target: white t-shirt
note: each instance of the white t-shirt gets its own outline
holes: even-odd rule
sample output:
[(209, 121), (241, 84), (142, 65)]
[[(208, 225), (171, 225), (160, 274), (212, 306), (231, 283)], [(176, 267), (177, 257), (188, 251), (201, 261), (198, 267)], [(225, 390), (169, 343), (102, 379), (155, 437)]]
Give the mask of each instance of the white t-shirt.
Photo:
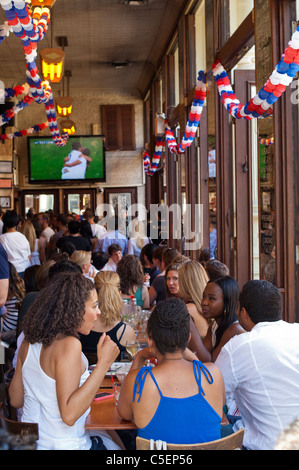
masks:
[(111, 259), (113, 258), (109, 258), (108, 262), (105, 265), (102, 269), (101, 271), (111, 271), (116, 272), (117, 268), (117, 267), (116, 263)]
[(23, 234), (19, 232), (7, 232), (7, 233), (0, 235), (0, 241), (7, 253), (8, 261), (12, 263), (15, 267), (18, 273), (23, 272), (30, 266), (30, 260), (29, 258), (31, 254), (29, 242)]
[(235, 400), (241, 415), (245, 430), (243, 445), (250, 450), (273, 450), (278, 436), (299, 414), (299, 323), (292, 324), (282, 321), (259, 323), (249, 332), (236, 336), (224, 345), (216, 361), (216, 365), (220, 368), (224, 379), (227, 400)]
[[(85, 158), (81, 156), (82, 154), (83, 153), (77, 150), (72, 150), (68, 156), (69, 160), (64, 163), (69, 164), (76, 162), (74, 161), (80, 160), (80, 165), (76, 165), (72, 167), (63, 166), (62, 171), (62, 179), (75, 179), (79, 178), (78, 173), (81, 174), (84, 170), (84, 176), (85, 178), (85, 174), (87, 162)], [(83, 163), (83, 168), (82, 166)], [(82, 168), (77, 168), (80, 167)]]
[(45, 228), (41, 234), (41, 237), (46, 238), (48, 244), (50, 239), (55, 233), (54, 230), (50, 227), (46, 227), (48, 228)]
[(89, 224), (91, 225), (91, 229), (92, 231), (93, 237), (95, 237), (99, 238), (107, 232), (105, 228), (101, 225), (94, 223), (93, 224)]

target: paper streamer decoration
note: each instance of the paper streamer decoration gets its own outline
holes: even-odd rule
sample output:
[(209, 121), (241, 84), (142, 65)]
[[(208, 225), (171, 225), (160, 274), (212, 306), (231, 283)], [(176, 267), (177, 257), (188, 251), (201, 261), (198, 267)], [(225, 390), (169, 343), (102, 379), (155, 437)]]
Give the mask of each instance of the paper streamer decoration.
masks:
[[(42, 8), (35, 10), (32, 18), (27, 4), (22, 0), (0, 0), (0, 3), (5, 12), (7, 22), (5, 32), (12, 30), (16, 36), (22, 41), (26, 64), (26, 69), (27, 82), (30, 88), (30, 94), (34, 101), (40, 104), (44, 104), (46, 108), (46, 112), (48, 120), (49, 130), (56, 145), (60, 146), (64, 146), (68, 139), (68, 135), (64, 134), (60, 135), (58, 128), (55, 111), (55, 106), (51, 86), (43, 86), (35, 60), (37, 56), (37, 43), (44, 38), (48, 28), (50, 19), (50, 13), (48, 8)], [(15, 113), (20, 110), (17, 106), (14, 108)], [(8, 112), (4, 118), (5, 119), (9, 116)], [(0, 122), (3, 117), (1, 115)]]
[(234, 117), (238, 119), (246, 119), (250, 120), (256, 118), (266, 118), (273, 114), (273, 105), (284, 92), (291, 83), (299, 70), (299, 26), (298, 26), (289, 43), (283, 55), (281, 60), (272, 73), (270, 77), (264, 86), (255, 97), (250, 100), (246, 105), (240, 103), (233, 91), (228, 77), (219, 60), (212, 66), (213, 72), (221, 99), (228, 112)]
[(185, 130), (183, 138), (180, 144), (178, 145), (173, 133), (166, 119), (165, 124), (165, 137), (159, 137), (156, 142), (154, 155), (152, 161), (150, 161), (150, 157), (147, 151), (145, 150), (143, 155), (144, 165), (144, 170), (147, 175), (152, 176), (156, 171), (160, 161), (162, 153), (165, 149), (164, 139), (166, 140), (168, 148), (172, 153), (179, 154), (183, 154), (187, 148), (191, 146), (194, 140), (200, 121), (206, 96), (207, 92), (206, 79), (206, 74), (201, 70), (198, 75), (197, 84), (196, 84), (194, 97)]
[(9, 139), (13, 139), (17, 137), (21, 137), (29, 135), (44, 129), (47, 127), (48, 127), (48, 123), (43, 123), (34, 126), (26, 130), (17, 131), (13, 133), (4, 134), (0, 135), (0, 140), (4, 141)]

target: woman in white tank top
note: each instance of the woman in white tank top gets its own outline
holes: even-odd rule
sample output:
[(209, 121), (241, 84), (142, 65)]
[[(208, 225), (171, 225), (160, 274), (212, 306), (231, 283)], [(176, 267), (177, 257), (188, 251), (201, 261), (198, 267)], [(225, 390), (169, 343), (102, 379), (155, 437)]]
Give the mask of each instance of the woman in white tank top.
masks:
[(22, 422), (37, 422), (39, 427), (39, 438), (37, 442), (37, 449), (50, 450), (58, 450), (121, 449), (106, 433), (101, 433), (98, 446), (94, 448), (94, 440), (85, 430), (85, 422), (92, 402), (107, 372), (119, 353), (118, 347), (108, 336), (103, 335), (98, 344), (98, 361), (90, 376), (88, 370), (88, 362), (82, 352), (78, 334), (89, 334), (97, 317), (100, 313), (96, 291), (92, 282), (80, 274), (64, 273), (53, 277), (24, 317), (24, 333), (25, 337), (18, 354), (16, 370), (9, 391), (12, 406), (23, 409)]

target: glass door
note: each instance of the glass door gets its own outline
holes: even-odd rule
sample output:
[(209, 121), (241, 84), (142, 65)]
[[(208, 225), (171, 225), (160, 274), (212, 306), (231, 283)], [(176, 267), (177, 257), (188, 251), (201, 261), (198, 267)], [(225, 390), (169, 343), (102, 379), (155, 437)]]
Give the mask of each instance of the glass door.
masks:
[(77, 215), (82, 216), (86, 209), (90, 208), (93, 212), (95, 209), (95, 190), (86, 190), (84, 189), (80, 190), (64, 190), (64, 213), (73, 213)]
[(28, 213), (29, 209), (33, 209), (34, 213), (53, 211), (54, 213), (58, 213), (59, 203), (59, 190), (27, 190), (22, 192), (22, 196), (21, 207), (22, 215), (24, 216)]

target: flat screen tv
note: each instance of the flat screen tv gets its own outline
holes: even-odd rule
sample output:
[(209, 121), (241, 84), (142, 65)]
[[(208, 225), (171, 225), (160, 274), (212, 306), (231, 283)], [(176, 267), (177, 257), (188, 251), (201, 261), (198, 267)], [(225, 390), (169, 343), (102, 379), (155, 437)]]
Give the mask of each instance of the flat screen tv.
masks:
[(106, 176), (104, 136), (99, 135), (95, 136), (70, 136), (66, 145), (62, 147), (56, 145), (51, 137), (28, 137), (28, 153), (29, 175), (29, 183), (38, 184), (46, 183), (81, 182), (106, 182)]

